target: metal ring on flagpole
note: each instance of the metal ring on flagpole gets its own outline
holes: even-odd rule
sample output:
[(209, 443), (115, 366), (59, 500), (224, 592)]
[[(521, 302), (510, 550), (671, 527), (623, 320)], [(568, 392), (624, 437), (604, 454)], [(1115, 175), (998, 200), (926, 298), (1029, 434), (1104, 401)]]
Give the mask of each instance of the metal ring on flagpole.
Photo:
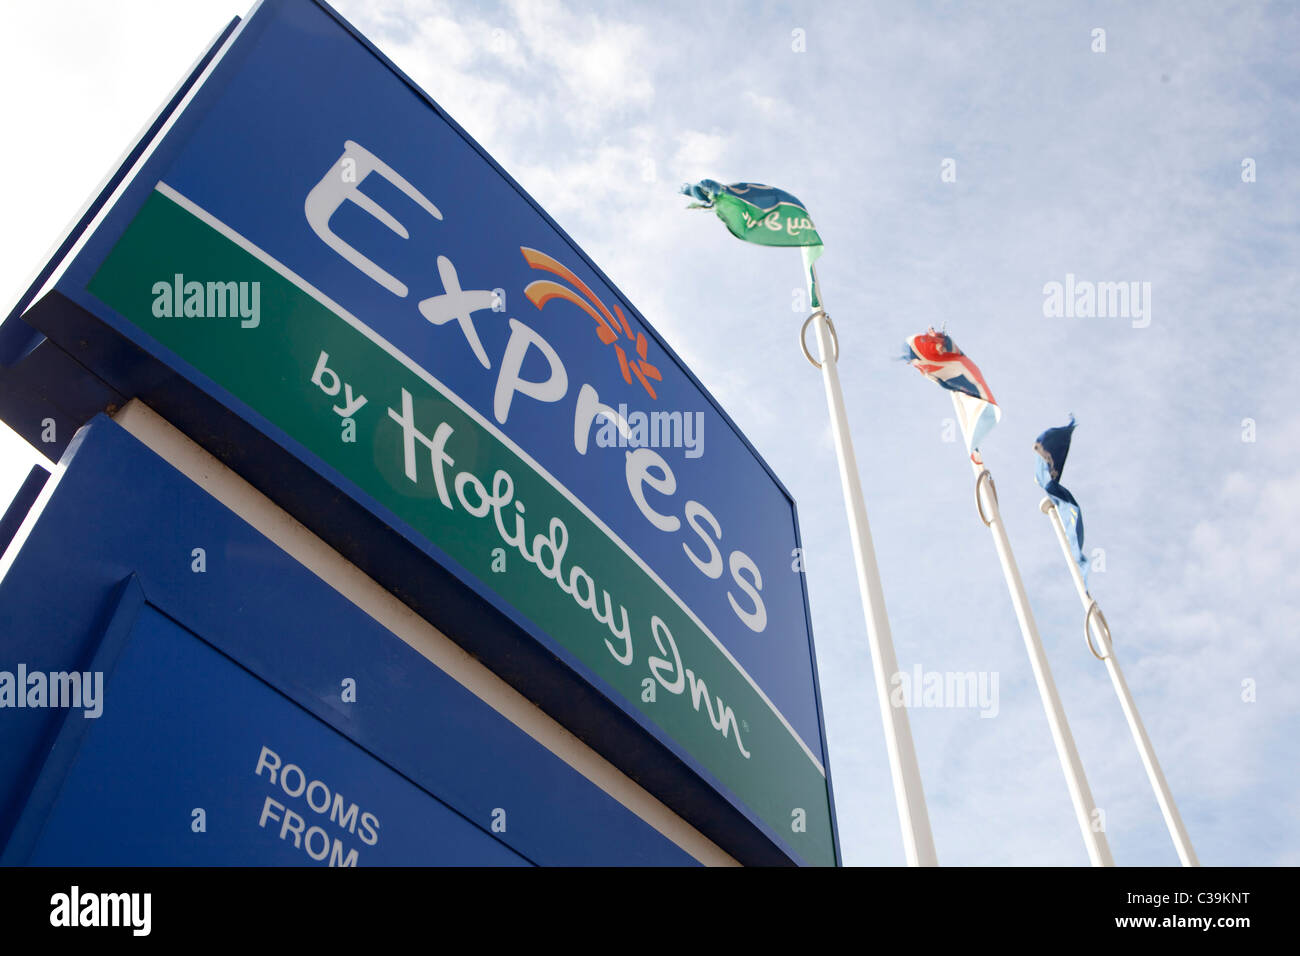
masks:
[[(1089, 650), (1098, 660), (1105, 661), (1109, 655), (1109, 648), (1111, 640), (1108, 624), (1095, 598), (1091, 603), (1085, 617), (1085, 637)], [(1107, 645), (1107, 655), (1098, 654), (1092, 639), (1091, 625), (1094, 615), (1098, 618), (1098, 630)]]
[(838, 338), (831, 317), (819, 309), (811, 314), (805, 321), (800, 331), (800, 343), (802, 351), (806, 358), (815, 368), (822, 369), (822, 363), (813, 358), (806, 344), (806, 332), (809, 325), (819, 314), (824, 317), (832, 338), (833, 348), (833, 361), (838, 362), (839, 356)]
[(995, 511), (997, 507), (997, 495), (995, 486), (990, 471), (982, 470), (978, 475), (975, 488), (975, 495), (979, 517), (986, 526), (991, 526), (992, 520), (985, 515), (982, 498), (980, 492), (982, 483), (987, 479)]

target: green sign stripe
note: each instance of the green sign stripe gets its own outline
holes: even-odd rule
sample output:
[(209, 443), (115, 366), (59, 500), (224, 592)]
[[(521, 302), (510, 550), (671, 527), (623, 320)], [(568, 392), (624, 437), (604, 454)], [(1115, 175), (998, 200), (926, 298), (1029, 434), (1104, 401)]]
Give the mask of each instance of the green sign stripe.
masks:
[[(576, 657), (722, 782), (810, 863), (835, 863), (826, 782), (818, 763), (778, 711), (694, 615), (630, 549), (541, 468), (443, 386), (375, 334), (246, 241), (180, 197), (157, 192), (150, 197), (89, 284), (89, 291), (299, 441), (410, 525)], [(258, 284), (261, 320), (255, 325), (212, 313), (205, 291), (218, 283)], [(345, 382), (364, 401), (346, 423), (335, 410), (346, 402)], [(198, 296), (186, 295), (185, 283), (198, 283)], [(438, 469), (429, 444), (440, 449)]]

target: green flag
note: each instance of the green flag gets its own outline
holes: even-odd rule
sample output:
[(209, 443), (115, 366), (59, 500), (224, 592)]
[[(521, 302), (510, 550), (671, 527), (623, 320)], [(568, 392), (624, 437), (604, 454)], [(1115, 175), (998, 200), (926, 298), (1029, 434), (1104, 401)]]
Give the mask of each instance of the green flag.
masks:
[(732, 234), (746, 241), (769, 246), (801, 247), (810, 298), (813, 308), (820, 308), (812, 267), (823, 251), (822, 241), (805, 207), (796, 197), (780, 189), (756, 183), (739, 183), (726, 185), (707, 179), (698, 183), (683, 185), (681, 192), (698, 200), (689, 208), (712, 208)]

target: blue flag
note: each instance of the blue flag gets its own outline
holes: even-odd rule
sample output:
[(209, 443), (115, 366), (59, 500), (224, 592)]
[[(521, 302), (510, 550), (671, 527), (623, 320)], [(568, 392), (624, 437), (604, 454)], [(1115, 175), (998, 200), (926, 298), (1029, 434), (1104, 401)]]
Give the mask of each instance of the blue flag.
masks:
[(1055, 503), (1060, 514), (1077, 563), (1086, 582), (1089, 568), (1089, 561), (1083, 549), (1084, 531), (1080, 508), (1074, 496), (1060, 484), (1060, 479), (1069, 450), (1073, 431), (1077, 424), (1072, 415), (1070, 421), (1066, 426), (1051, 428), (1041, 433), (1034, 445), (1034, 451), (1039, 455), (1036, 465), (1036, 482)]

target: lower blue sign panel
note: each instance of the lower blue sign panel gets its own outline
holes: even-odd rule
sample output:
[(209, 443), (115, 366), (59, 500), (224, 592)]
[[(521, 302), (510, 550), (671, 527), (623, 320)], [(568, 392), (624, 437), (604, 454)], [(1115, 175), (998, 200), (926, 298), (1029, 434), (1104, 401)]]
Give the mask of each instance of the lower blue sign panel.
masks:
[[(281, 865), (527, 864), (525, 859), (161, 614), (146, 605), (139, 614), (104, 692), (108, 706), (98, 720), (71, 714), (70, 721), (84, 723), (78, 748), (28, 863), (35, 865), (169, 865), (179, 860), (199, 865), (237, 865), (252, 861)], [(497, 816), (508, 833), (508, 807)]]
[(0, 860), (9, 865), (690, 865), (695, 860), (382, 627), (109, 420), (100, 417), (74, 441), (56, 485), (0, 586), (0, 613), (13, 624), (0, 639)]

